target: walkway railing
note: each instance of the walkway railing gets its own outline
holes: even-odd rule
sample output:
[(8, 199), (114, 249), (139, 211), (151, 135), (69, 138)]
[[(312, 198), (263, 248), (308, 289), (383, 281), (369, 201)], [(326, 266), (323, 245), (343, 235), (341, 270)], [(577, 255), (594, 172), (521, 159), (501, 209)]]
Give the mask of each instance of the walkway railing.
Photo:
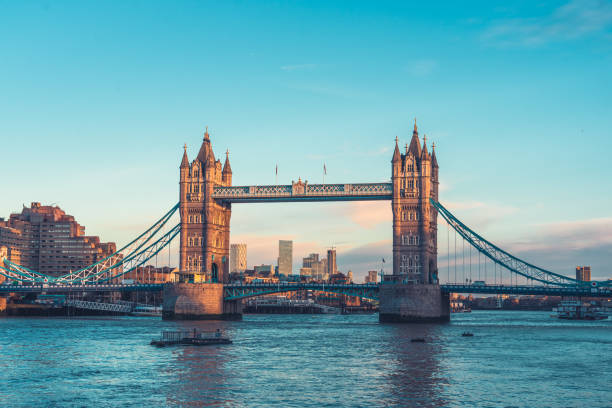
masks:
[(311, 184), (299, 182), (291, 185), (270, 185), (215, 187), (213, 191), (213, 198), (221, 201), (238, 202), (249, 202), (315, 201), (337, 201), (360, 200), (390, 200), (392, 196), (392, 183), (367, 183), (345, 184)]

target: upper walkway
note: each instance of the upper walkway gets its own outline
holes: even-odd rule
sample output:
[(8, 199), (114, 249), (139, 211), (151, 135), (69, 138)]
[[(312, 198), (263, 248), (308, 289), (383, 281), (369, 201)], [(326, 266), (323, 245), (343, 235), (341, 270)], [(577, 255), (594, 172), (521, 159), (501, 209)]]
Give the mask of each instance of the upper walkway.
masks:
[(299, 181), (290, 185), (235, 186), (229, 187), (215, 187), (213, 191), (213, 198), (222, 201), (247, 203), (254, 202), (323, 201), (379, 200), (392, 200), (392, 183), (367, 183), (345, 184), (311, 184)]

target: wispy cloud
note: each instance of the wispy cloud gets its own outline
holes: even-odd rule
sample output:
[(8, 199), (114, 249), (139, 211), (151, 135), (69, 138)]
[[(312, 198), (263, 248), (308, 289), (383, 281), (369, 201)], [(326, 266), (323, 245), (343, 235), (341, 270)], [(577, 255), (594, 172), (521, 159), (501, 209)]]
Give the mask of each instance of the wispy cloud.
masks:
[(422, 59), (411, 62), (406, 68), (406, 69), (411, 75), (421, 77), (427, 76), (433, 73), (438, 67), (437, 61), (430, 59)]
[(315, 69), (318, 65), (319, 64), (310, 63), (306, 63), (308, 64), (301, 64), (285, 65), (280, 67), (281, 70), (286, 71), (308, 70), (310, 70)]
[[(360, 246), (343, 252), (338, 252), (337, 259), (338, 265), (342, 272), (346, 273), (350, 269), (354, 274), (354, 280), (361, 283), (368, 270), (375, 270), (379, 271), (381, 267), (385, 268), (386, 273), (391, 273), (392, 269), (392, 240), (384, 240)], [(383, 257), (386, 262), (382, 263)]]
[[(534, 235), (528, 239), (512, 244), (513, 249), (519, 251), (546, 250), (553, 251), (574, 251), (603, 246), (612, 246), (612, 218), (599, 218), (577, 221), (544, 224), (535, 227)], [(609, 255), (612, 257), (612, 251)]]
[[(476, 230), (482, 230), (497, 222), (501, 221), (509, 216), (513, 215), (518, 212), (518, 208), (512, 206), (493, 203), (489, 203), (478, 201), (468, 201), (454, 202), (444, 202), (445, 207), (469, 226)], [(440, 216), (440, 223), (445, 221)]]
[(359, 201), (357, 202), (351, 202), (349, 205), (345, 204), (341, 207), (336, 207), (331, 211), (337, 216), (344, 216), (349, 218), (354, 223), (363, 228), (372, 229), (383, 223), (390, 223), (392, 220), (392, 215), (389, 203), (385, 201)]
[(572, 276), (575, 266), (582, 265), (591, 265), (593, 279), (600, 280), (612, 278), (612, 271), (610, 267), (612, 260), (612, 218), (598, 218), (578, 221), (552, 223), (535, 226), (533, 232), (523, 239), (513, 242), (502, 244), (506, 250), (530, 262), (546, 269)]
[(502, 19), (496, 21), (487, 28), (483, 35), (483, 39), (500, 46), (536, 46), (555, 41), (571, 40), (589, 35), (603, 32), (612, 26), (612, 2), (598, 0), (574, 0), (556, 9), (550, 14), (542, 17)]

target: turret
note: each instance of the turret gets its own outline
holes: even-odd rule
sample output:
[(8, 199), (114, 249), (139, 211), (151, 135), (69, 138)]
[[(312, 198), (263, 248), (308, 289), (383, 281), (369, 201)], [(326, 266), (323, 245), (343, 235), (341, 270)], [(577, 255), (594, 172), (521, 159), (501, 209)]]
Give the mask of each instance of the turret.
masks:
[(179, 182), (180, 186), (180, 199), (182, 200), (186, 197), (187, 189), (186, 184), (189, 178), (189, 169), (190, 171), (188, 157), (186, 151), (186, 143), (184, 146), (184, 152), (181, 163), (180, 168), (180, 178)]
[(400, 173), (401, 163), (401, 156), (398, 145), (398, 139), (396, 136), (394, 153), (392, 159), (392, 177), (398, 177)]
[(186, 143), (184, 146), (184, 152), (181, 163), (180, 168), (187, 168), (189, 167), (189, 163), (186, 151)]
[(232, 172), (229, 160), (229, 150), (227, 150), (226, 153), (226, 159), (223, 167), (222, 176), (223, 181), (227, 186), (231, 185), (232, 179)]
[(438, 180), (439, 172), (439, 168), (435, 152), (435, 143), (433, 143), (432, 146), (432, 153), (431, 157), (432, 157), (431, 163), (432, 169), (432, 178), (431, 176), (433, 188), (432, 195), (432, 196), (437, 202), (438, 198), (438, 192), (439, 178)]

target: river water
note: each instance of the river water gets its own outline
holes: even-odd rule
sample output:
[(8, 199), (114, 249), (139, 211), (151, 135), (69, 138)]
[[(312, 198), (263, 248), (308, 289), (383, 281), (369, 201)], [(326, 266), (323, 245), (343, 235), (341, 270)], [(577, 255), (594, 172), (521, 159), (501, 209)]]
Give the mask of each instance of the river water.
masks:
[[(461, 407), (612, 407), (612, 320), (593, 322), (562, 321), (551, 318), (547, 312), (476, 311), (469, 314), (453, 314), (451, 324), (431, 325), (378, 324), (377, 315), (245, 315), (242, 322), (173, 322), (141, 317), (75, 318), (0, 318), (0, 406), (9, 407), (199, 406), (279, 406), (312, 407), (335, 406), (360, 407), (384, 406)], [(148, 343), (164, 329), (179, 328), (224, 329), (234, 340), (234, 344), (224, 346), (155, 348)], [(410, 343), (413, 337), (425, 337), (426, 343)], [(466, 330), (476, 334), (472, 338), (460, 336)]]

